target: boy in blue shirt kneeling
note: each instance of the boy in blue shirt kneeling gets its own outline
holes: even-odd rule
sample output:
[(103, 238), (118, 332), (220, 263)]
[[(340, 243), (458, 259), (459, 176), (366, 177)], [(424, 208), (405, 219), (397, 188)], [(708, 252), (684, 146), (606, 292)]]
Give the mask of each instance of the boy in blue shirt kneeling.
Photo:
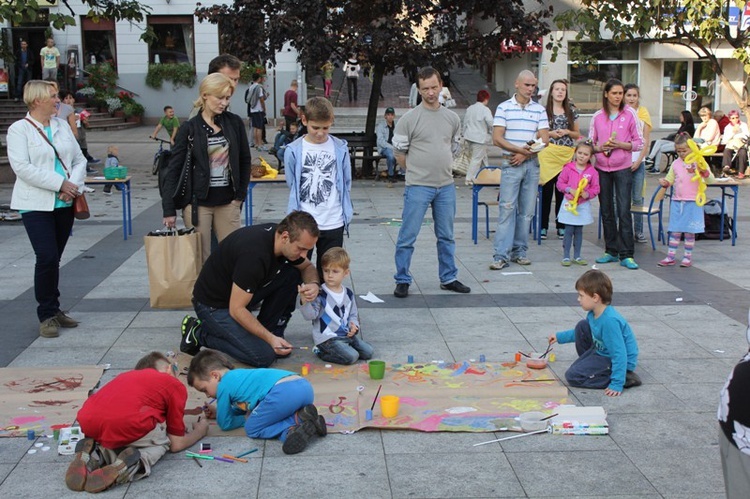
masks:
[(216, 350), (204, 349), (193, 357), (188, 372), (188, 384), (208, 396), (216, 398), (215, 406), (208, 406), (206, 412), (208, 419), (215, 419), (222, 430), (230, 430), (244, 426), (247, 437), (270, 439), (278, 437), (283, 443), (282, 449), (285, 454), (295, 454), (303, 451), (314, 436), (324, 437), (327, 433), (326, 423), (313, 404), (314, 397), (312, 385), (305, 379), (295, 373), (277, 369), (236, 369), (228, 357)]
[(579, 322), (573, 330), (561, 331), (548, 337), (550, 344), (575, 342), (578, 358), (564, 374), (570, 386), (586, 388), (604, 388), (606, 395), (614, 397), (620, 395), (623, 389), (641, 385), (641, 381), (635, 370), (639, 351), (633, 331), (625, 319), (610, 305), (613, 292), (612, 282), (606, 274), (597, 270), (589, 270), (578, 279), (575, 286), (578, 293), (578, 301), (583, 309), (588, 312), (586, 319)]

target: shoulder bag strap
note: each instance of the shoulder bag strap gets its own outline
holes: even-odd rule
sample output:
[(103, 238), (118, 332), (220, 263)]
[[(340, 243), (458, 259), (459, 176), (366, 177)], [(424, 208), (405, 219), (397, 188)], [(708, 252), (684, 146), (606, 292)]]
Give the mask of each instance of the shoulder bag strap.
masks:
[(27, 118), (23, 118), (28, 122), (36, 129), (43, 138), (52, 148), (54, 152), (56, 157), (60, 162), (69, 179), (70, 177), (70, 172), (53, 144), (46, 135), (34, 122)]

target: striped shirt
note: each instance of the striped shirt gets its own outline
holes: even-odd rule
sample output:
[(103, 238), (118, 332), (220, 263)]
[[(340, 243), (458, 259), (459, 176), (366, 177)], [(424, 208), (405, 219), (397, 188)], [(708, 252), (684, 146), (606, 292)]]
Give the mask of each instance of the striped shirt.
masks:
[(528, 141), (533, 141), (536, 137), (538, 130), (549, 129), (549, 124), (546, 109), (538, 103), (531, 101), (524, 106), (517, 102), (515, 94), (512, 98), (498, 105), (495, 113), (493, 126), (498, 127), (505, 127), (505, 139), (514, 145), (521, 147), (525, 146)]

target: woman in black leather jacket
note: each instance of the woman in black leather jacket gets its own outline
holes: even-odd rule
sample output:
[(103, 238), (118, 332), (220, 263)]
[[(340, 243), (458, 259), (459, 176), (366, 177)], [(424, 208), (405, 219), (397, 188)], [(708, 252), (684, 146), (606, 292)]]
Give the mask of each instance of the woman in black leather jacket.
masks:
[[(203, 262), (210, 255), (212, 227), (219, 242), (230, 233), (240, 227), (240, 212), (249, 185), (251, 156), (244, 124), (240, 117), (226, 110), (234, 89), (231, 80), (222, 74), (215, 73), (204, 77), (199, 88), (200, 95), (194, 106), (202, 108), (199, 114), (181, 126), (177, 134), (171, 157), (162, 180), (162, 206), (165, 226), (173, 228), (176, 224), (176, 211), (182, 208), (185, 227), (194, 227), (201, 236)], [(183, 182), (185, 165), (189, 153), (190, 171)], [(177, 188), (187, 190), (188, 196), (184, 201)]]

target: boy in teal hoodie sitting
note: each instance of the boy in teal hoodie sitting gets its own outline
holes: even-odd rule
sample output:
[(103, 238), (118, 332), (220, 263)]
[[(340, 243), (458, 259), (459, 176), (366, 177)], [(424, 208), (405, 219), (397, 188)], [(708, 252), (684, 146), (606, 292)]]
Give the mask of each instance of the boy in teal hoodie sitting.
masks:
[(639, 351), (633, 331), (625, 319), (610, 305), (613, 292), (612, 282), (606, 274), (597, 270), (589, 270), (578, 279), (575, 286), (578, 293), (578, 301), (582, 308), (588, 312), (586, 319), (579, 322), (574, 329), (551, 334), (548, 339), (550, 344), (575, 342), (578, 358), (564, 374), (570, 386), (586, 388), (604, 388), (606, 395), (614, 397), (620, 395), (623, 389), (641, 385), (641, 381), (635, 370)]

